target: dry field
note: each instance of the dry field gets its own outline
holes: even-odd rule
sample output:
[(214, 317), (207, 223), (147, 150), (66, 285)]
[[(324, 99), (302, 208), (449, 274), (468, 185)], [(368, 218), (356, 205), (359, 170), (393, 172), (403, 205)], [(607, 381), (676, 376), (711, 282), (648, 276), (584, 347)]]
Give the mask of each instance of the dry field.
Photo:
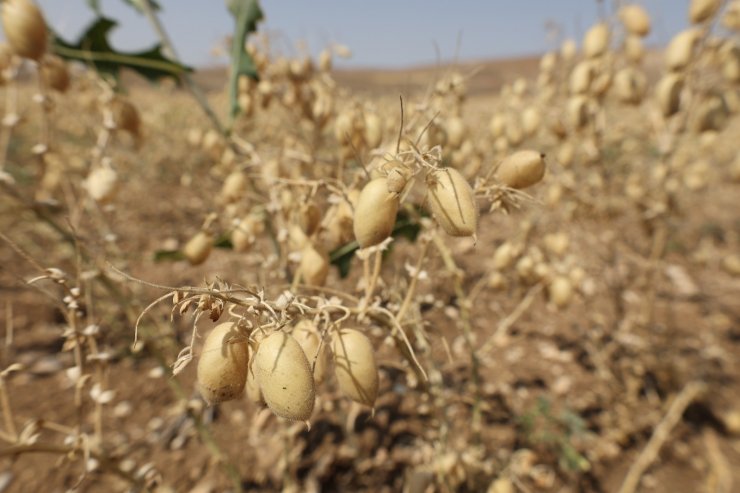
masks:
[[(393, 71), (332, 71), (330, 50), (320, 60), (278, 58), (262, 47), (252, 50), (263, 80), (239, 82), (241, 111), (230, 137), (217, 133), (190, 92), (169, 82), (153, 86), (128, 74), (115, 88), (81, 66), (68, 67), (72, 78), (64, 91), (53, 90), (49, 75), (40, 97), (34, 63), (13, 79), (13, 60), (0, 89), (0, 328), (0, 492), (222, 491), (515, 492), (739, 492), (740, 486), (740, 49), (736, 30), (722, 28), (700, 14), (686, 47), (646, 53), (639, 48), (640, 17), (613, 19), (605, 41), (595, 27), (577, 51), (568, 46), (542, 59), (508, 60)], [(193, 74), (222, 121), (228, 104), (225, 70)], [(205, 340), (217, 325), (226, 336)]]

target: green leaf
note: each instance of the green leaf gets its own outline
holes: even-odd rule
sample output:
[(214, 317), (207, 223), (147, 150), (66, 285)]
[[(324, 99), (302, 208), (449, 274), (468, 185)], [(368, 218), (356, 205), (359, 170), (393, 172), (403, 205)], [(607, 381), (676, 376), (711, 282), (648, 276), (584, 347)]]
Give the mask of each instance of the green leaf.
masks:
[(147, 50), (129, 53), (119, 52), (112, 47), (108, 41), (108, 34), (117, 25), (116, 21), (103, 17), (98, 17), (85, 31), (76, 43), (67, 42), (57, 35), (53, 34), (53, 51), (58, 55), (66, 59), (79, 61), (91, 64), (100, 73), (118, 79), (121, 68), (129, 68), (151, 81), (164, 77), (175, 77), (185, 72), (193, 71), (191, 68), (167, 59), (162, 52), (162, 47), (158, 44)]
[(99, 16), (101, 15), (100, 5), (99, 4), (99, 0), (87, 0), (87, 3), (90, 8)]
[(247, 36), (252, 32), (256, 31), (257, 23), (263, 19), (263, 13), (257, 0), (227, 0), (227, 7), (235, 19), (235, 27), (231, 49), (231, 68), (229, 82), (230, 118), (232, 123), (239, 111), (238, 96), (238, 82), (239, 76), (244, 75), (256, 80), (259, 78), (254, 61), (245, 48)]
[(226, 234), (224, 234), (216, 239), (214, 243), (215, 248), (228, 249), (232, 249), (233, 251), (233, 245), (230, 239), (230, 235)]
[(154, 254), (154, 261), (157, 262), (171, 261), (176, 261), (185, 260), (185, 257), (182, 251), (178, 250), (157, 250)]

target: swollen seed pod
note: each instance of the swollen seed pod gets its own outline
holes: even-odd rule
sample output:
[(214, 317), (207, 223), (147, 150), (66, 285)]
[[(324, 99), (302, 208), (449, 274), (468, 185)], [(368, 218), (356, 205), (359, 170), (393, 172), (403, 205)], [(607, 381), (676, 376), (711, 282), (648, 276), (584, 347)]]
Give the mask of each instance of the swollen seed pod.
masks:
[(535, 106), (529, 106), (523, 111), (522, 116), (522, 128), (525, 134), (529, 137), (534, 136), (537, 132), (540, 126), (541, 120), (540, 114), (538, 110)]
[(377, 245), (390, 236), (394, 227), (400, 200), (398, 194), (389, 192), (389, 186), (386, 178), (381, 177), (373, 180), (366, 184), (360, 193), (355, 208), (353, 225), (355, 237), (361, 248)]
[(461, 146), (466, 135), (466, 127), (461, 117), (452, 117), (446, 121), (445, 126), (447, 137), (447, 145), (453, 149), (457, 149)]
[(388, 190), (389, 192), (398, 194), (402, 193), (408, 183), (408, 179), (406, 173), (397, 167), (391, 169), (388, 173), (387, 178)]
[(621, 102), (629, 104), (639, 104), (642, 100), (647, 88), (647, 81), (645, 76), (639, 71), (632, 67), (625, 67), (615, 74), (614, 85), (617, 97)]
[(721, 4), (720, 0), (691, 0), (689, 8), (689, 18), (692, 23), (697, 24), (704, 22), (714, 16), (718, 11)]
[(570, 75), (569, 84), (570, 94), (583, 94), (587, 93), (593, 79), (594, 73), (594, 67), (590, 60), (583, 60), (574, 67)]
[(29, 0), (3, 0), (0, 15), (2, 19), (3, 29), (7, 40), (14, 53), (19, 56), (37, 61), (39, 61), (46, 51), (48, 34), (45, 20), (39, 8)]
[(231, 235), (231, 241), (235, 252), (245, 252), (252, 246), (256, 239), (264, 230), (264, 224), (262, 218), (255, 214), (250, 214), (240, 220), (238, 224), (234, 229)]
[(381, 118), (376, 113), (365, 113), (364, 138), (368, 148), (373, 149), (377, 148), (381, 144), (383, 135), (383, 126)]
[(46, 84), (53, 89), (64, 94), (68, 88), (70, 83), (70, 78), (66, 63), (59, 57), (52, 55), (46, 55), (42, 60), (40, 67), (40, 69)]
[(84, 182), (84, 186), (91, 198), (97, 202), (102, 203), (107, 203), (114, 197), (117, 190), (118, 183), (117, 174), (114, 170), (108, 167), (100, 167), (92, 170)]
[(226, 204), (238, 201), (244, 194), (246, 190), (248, 182), (247, 175), (241, 171), (234, 171), (227, 176), (223, 183), (219, 197), (219, 202)]
[(294, 337), (281, 331), (276, 331), (264, 338), (259, 344), (252, 367), (266, 404), (276, 415), (287, 419), (304, 421), (310, 418), (315, 403), (315, 387), (310, 365), (303, 350)]
[(492, 116), (489, 125), (489, 130), (493, 138), (498, 138), (503, 136), (505, 132), (506, 122), (505, 117), (501, 114), (497, 113)]
[(681, 98), (681, 94), (684, 86), (684, 79), (682, 75), (672, 73), (668, 73), (662, 77), (656, 86), (655, 96), (661, 113), (666, 118), (671, 116), (679, 110)]
[(694, 53), (694, 49), (701, 35), (697, 29), (687, 29), (674, 36), (669, 43), (665, 51), (665, 62), (668, 68), (673, 71), (679, 71), (684, 69), (692, 60)]
[(501, 271), (509, 267), (517, 257), (519, 253), (519, 249), (512, 243), (507, 241), (503, 243), (496, 249), (492, 258), (492, 267), (498, 271)]
[(523, 189), (531, 186), (537, 183), (543, 178), (545, 171), (545, 164), (544, 159), (545, 155), (537, 151), (529, 150), (523, 150), (515, 153), (504, 159), (496, 171), (495, 178), (500, 182), (508, 187), (518, 189)]
[(574, 59), (577, 53), (577, 46), (576, 42), (572, 39), (567, 39), (562, 42), (560, 49), (560, 53), (564, 61), (569, 62)]
[(324, 286), (328, 275), (330, 263), (328, 255), (318, 250), (309, 243), (303, 248), (299, 267), (299, 271), (304, 283), (310, 286)]
[(555, 68), (557, 64), (557, 54), (554, 52), (549, 52), (542, 56), (540, 60), (539, 68), (541, 73), (548, 73), (552, 72)]
[(581, 95), (577, 95), (570, 98), (567, 103), (567, 114), (568, 120), (573, 127), (577, 129), (581, 129), (587, 125), (590, 119), (589, 99), (585, 96)]
[(214, 404), (234, 399), (243, 394), (247, 377), (249, 354), (247, 338), (237, 330), (236, 324), (231, 321), (217, 325), (206, 337), (198, 363), (197, 370), (197, 388), (208, 404)]
[(335, 362), (335, 373), (340, 390), (348, 397), (354, 401), (372, 407), (377, 397), (379, 382), (378, 368), (374, 353), (374, 349), (370, 340), (360, 331), (353, 329), (342, 329), (332, 334), (332, 350)]
[(700, 102), (696, 111), (692, 116), (692, 120), (691, 125), (693, 130), (698, 133), (710, 130), (721, 130), (725, 125), (729, 115), (729, 110), (724, 100), (718, 95), (712, 94), (707, 96)]
[(551, 283), (548, 286), (548, 294), (551, 301), (559, 308), (563, 308), (569, 304), (573, 297), (573, 286), (569, 278), (566, 276), (559, 275), (553, 279)]
[(475, 236), (477, 232), (477, 219), (478, 211), (473, 191), (469, 184), (462, 174), (453, 168), (443, 168), (430, 172), (427, 179), (427, 199), (433, 217), (446, 233), (452, 236)]
[(292, 334), (303, 350), (307, 358), (310, 365), (314, 365), (314, 358), (316, 358), (313, 375), (316, 386), (324, 380), (327, 363), (327, 354), (326, 345), (320, 344), (321, 340), (319, 332), (313, 322), (307, 319), (302, 319), (294, 328)]
[(566, 167), (570, 166), (572, 164), (575, 157), (575, 147), (570, 141), (566, 141), (558, 148), (556, 156), (557, 161), (563, 166)]
[(619, 11), (619, 17), (625, 28), (630, 34), (642, 37), (648, 35), (651, 29), (651, 24), (649, 16), (643, 7), (637, 4), (629, 4), (622, 7)]
[(182, 250), (182, 253), (191, 265), (198, 265), (203, 263), (208, 257), (212, 249), (213, 243), (213, 236), (207, 232), (203, 231), (199, 231), (186, 243)]
[(584, 53), (587, 58), (595, 58), (604, 54), (608, 50), (610, 39), (610, 33), (607, 24), (603, 22), (599, 22), (590, 28), (586, 33), (583, 40), (583, 49)]

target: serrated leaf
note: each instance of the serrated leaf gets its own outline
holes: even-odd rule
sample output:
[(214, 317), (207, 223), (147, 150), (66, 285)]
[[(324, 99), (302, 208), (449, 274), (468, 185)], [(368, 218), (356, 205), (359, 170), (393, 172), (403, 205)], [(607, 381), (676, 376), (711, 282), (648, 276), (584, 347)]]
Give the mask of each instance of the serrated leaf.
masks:
[(244, 75), (256, 80), (259, 78), (254, 60), (247, 52), (245, 46), (247, 36), (256, 30), (257, 24), (264, 16), (257, 0), (227, 0), (227, 7), (235, 19), (235, 27), (231, 49), (231, 67), (229, 83), (230, 115), (231, 122), (239, 112), (238, 95), (238, 82), (239, 76)]
[(175, 77), (185, 72), (191, 72), (191, 68), (170, 60), (163, 55), (161, 45), (157, 44), (151, 48), (140, 52), (120, 52), (115, 50), (108, 41), (108, 33), (118, 25), (116, 21), (103, 17), (98, 17), (85, 31), (76, 43), (67, 42), (57, 35), (53, 34), (53, 51), (62, 58), (84, 62), (93, 66), (99, 73), (108, 75), (118, 79), (121, 68), (128, 68), (135, 71), (152, 82), (163, 77)]

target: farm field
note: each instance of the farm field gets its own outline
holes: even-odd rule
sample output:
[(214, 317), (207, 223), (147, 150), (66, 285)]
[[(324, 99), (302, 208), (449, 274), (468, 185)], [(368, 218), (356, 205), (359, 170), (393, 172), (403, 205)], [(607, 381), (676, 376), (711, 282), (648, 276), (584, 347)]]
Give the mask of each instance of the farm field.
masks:
[[(666, 48), (647, 50), (640, 41), (649, 20), (629, 9), (590, 28), (582, 40), (567, 40), (544, 57), (470, 62), (392, 70), (338, 70), (331, 64), (351, 53), (341, 45), (328, 46), (316, 59), (275, 55), (265, 39), (254, 34), (246, 50), (260, 80), (240, 75), (229, 94), (230, 69), (207, 69), (190, 74), (202, 97), (170, 79), (154, 84), (129, 69), (114, 83), (83, 63), (71, 62), (11, 38), (0, 49), (0, 112), (0, 492), (220, 492), (224, 491), (349, 492), (718, 492), (740, 491), (740, 2), (692, 2), (693, 28), (677, 34)], [(6, 33), (9, 5), (27, 0), (6, 0), (1, 9)]]

